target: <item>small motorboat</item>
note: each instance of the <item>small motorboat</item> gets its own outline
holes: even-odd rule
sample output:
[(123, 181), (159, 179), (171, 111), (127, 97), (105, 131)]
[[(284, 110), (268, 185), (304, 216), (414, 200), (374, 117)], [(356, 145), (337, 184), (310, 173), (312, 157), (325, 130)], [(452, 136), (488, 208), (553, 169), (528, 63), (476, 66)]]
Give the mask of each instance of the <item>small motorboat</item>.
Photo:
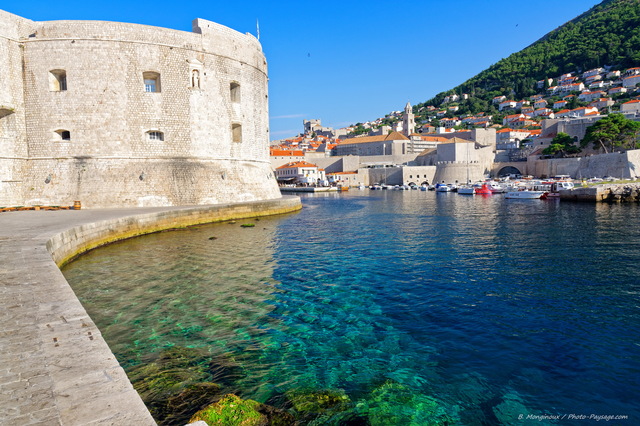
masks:
[(462, 185), (464, 186), (459, 186), (457, 190), (458, 194), (467, 195), (474, 195), (476, 192), (476, 188), (472, 186), (468, 185)]
[(494, 193), (502, 193), (506, 192), (506, 189), (501, 185), (497, 182), (493, 181), (489, 182), (487, 182), (487, 185), (491, 192)]
[(436, 183), (435, 190), (437, 192), (450, 192), (451, 190), (451, 188), (447, 185), (438, 183), (437, 185)]
[(506, 193), (505, 198), (512, 199), (545, 199), (548, 193), (544, 191), (524, 190), (520, 191), (512, 191)]
[(481, 187), (477, 188), (475, 188), (475, 193), (481, 195), (490, 195), (493, 193), (489, 187), (488, 184), (484, 183)]

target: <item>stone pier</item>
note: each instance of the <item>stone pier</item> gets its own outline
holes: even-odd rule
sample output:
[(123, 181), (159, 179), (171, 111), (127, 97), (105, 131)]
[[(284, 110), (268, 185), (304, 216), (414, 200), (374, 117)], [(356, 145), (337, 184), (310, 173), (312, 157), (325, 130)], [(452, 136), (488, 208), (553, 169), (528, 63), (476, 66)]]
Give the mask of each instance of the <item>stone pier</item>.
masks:
[(636, 183), (629, 183), (627, 184), (602, 184), (589, 187), (578, 187), (568, 190), (560, 190), (560, 198), (563, 200), (595, 202), (605, 202), (612, 203), (621, 202), (625, 203), (632, 202), (640, 202), (640, 184)]
[(151, 425), (156, 424), (100, 333), (57, 267), (83, 252), (110, 242), (162, 230), (198, 224), (292, 212), (302, 208), (297, 196), (267, 201), (210, 206), (84, 210), (0, 212), (0, 425)]

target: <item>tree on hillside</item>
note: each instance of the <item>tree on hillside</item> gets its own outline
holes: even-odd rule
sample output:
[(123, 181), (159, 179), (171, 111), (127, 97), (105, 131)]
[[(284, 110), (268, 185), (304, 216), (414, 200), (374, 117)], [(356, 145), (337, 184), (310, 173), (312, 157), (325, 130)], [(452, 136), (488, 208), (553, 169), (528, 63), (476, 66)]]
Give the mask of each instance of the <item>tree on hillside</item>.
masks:
[(640, 123), (626, 118), (623, 114), (617, 113), (613, 113), (595, 123), (587, 128), (585, 136), (581, 142), (581, 146), (585, 147), (592, 143), (593, 148), (597, 150), (602, 149), (606, 153), (610, 152), (617, 148), (626, 149), (631, 149), (640, 148), (640, 144), (638, 141), (638, 136), (640, 132)]
[[(447, 93), (472, 93), (473, 97), (488, 103), (496, 96), (503, 94), (509, 97), (523, 98), (533, 94), (536, 82), (549, 77), (555, 77), (567, 72), (580, 72), (606, 65), (621, 69), (638, 66), (640, 62), (640, 2), (636, 0), (605, 0), (582, 15), (546, 35), (528, 47), (505, 58), (453, 89), (439, 94), (419, 106), (433, 105), (438, 107)], [(485, 105), (469, 104), (468, 113), (476, 113)], [(545, 82), (545, 90), (549, 86)]]
[(554, 155), (560, 157), (564, 157), (568, 155), (580, 152), (581, 150), (578, 146), (574, 145), (574, 140), (567, 133), (559, 132), (553, 139), (549, 147), (545, 148), (542, 152), (542, 154), (547, 155)]

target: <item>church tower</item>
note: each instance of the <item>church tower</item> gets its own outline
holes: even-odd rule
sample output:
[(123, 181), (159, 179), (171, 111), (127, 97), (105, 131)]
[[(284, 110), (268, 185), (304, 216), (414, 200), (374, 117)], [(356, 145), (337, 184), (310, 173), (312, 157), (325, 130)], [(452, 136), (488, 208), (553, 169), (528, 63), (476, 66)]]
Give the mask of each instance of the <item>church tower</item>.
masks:
[(408, 101), (404, 109), (403, 119), (403, 131), (404, 135), (408, 137), (415, 132), (415, 118), (412, 109), (411, 105)]

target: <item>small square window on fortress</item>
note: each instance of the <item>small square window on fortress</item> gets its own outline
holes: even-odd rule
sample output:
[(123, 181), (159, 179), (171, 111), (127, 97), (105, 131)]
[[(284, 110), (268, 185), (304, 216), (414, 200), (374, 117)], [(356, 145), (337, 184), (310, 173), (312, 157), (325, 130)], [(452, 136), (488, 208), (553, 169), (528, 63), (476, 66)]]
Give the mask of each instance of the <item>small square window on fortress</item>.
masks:
[(160, 74), (156, 72), (143, 72), (144, 88), (145, 92), (161, 92), (160, 83)]
[(240, 84), (236, 82), (232, 82), (230, 85), (230, 94), (231, 102), (236, 103), (240, 103)]
[(242, 128), (241, 124), (236, 123), (232, 123), (232, 141), (236, 143), (238, 143), (242, 142)]
[(70, 141), (71, 139), (70, 135), (70, 131), (60, 129), (62, 130), (59, 130), (55, 131), (56, 137), (57, 140), (62, 141)]
[(49, 85), (50, 91), (67, 91), (67, 80), (66, 71), (59, 69), (49, 71)]
[(164, 136), (163, 132), (157, 131), (150, 131), (148, 132), (147, 133), (147, 137), (149, 140), (156, 141), (164, 141)]

